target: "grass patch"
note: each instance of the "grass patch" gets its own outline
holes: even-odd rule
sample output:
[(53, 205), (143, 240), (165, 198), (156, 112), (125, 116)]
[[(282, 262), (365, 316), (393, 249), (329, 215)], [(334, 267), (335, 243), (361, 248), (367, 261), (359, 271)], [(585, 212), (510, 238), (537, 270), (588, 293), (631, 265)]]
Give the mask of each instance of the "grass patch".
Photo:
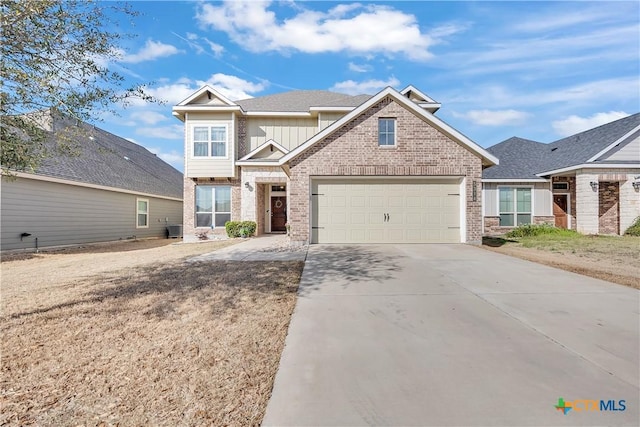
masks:
[(6, 305), (0, 319), (2, 365), (0, 425), (259, 425), (262, 420), (280, 358), (303, 266), (303, 262), (233, 262), (229, 261), (190, 263), (177, 261), (167, 265), (151, 265), (110, 272), (53, 286), (45, 284), (31, 291), (30, 303)]

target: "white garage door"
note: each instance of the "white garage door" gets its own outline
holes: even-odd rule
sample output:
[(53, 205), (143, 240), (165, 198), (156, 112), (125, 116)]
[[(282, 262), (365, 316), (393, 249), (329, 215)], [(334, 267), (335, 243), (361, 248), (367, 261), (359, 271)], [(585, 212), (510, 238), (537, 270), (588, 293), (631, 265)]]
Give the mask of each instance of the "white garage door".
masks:
[(437, 181), (393, 180), (349, 180), (313, 180), (312, 185), (312, 243), (461, 243), (460, 222), (460, 180)]

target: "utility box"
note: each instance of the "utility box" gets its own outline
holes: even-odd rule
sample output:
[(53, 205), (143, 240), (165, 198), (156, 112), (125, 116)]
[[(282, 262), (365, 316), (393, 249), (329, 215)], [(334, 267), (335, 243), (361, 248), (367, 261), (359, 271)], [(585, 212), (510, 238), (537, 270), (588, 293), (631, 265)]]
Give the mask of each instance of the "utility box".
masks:
[(168, 238), (178, 238), (182, 237), (183, 233), (183, 225), (181, 224), (178, 224), (174, 225), (168, 225), (167, 228), (167, 234)]

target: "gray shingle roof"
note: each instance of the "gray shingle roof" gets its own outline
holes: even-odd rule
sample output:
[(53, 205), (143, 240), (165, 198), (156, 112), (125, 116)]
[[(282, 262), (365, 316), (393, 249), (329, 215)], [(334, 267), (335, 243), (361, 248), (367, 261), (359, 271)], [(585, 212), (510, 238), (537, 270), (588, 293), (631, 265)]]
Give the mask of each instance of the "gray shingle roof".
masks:
[(536, 174), (544, 172), (582, 164), (587, 162), (591, 158), (639, 125), (640, 125), (640, 112), (632, 115), (562, 139), (546, 144), (515, 137), (509, 139), (486, 149), (499, 158), (500, 164), (484, 170), (483, 179), (526, 179), (537, 178)]
[(328, 91), (316, 90), (299, 90), (236, 101), (234, 101), (246, 111), (299, 112), (308, 112), (311, 107), (356, 107), (360, 105), (371, 97), (370, 95), (362, 95), (352, 96)]
[(540, 179), (535, 174), (539, 172), (544, 161), (543, 154), (548, 146), (542, 143), (517, 137), (512, 137), (487, 149), (492, 154), (496, 156), (500, 160), (500, 164), (483, 170), (483, 179)]
[(72, 154), (68, 155), (51, 150), (50, 157), (44, 160), (35, 172), (37, 174), (86, 183), (118, 188), (133, 191), (183, 199), (183, 174), (143, 147), (101, 129), (82, 122), (77, 126), (61, 119), (54, 119), (54, 133), (50, 133), (48, 144), (52, 148), (55, 138), (59, 138), (66, 131), (72, 128)]

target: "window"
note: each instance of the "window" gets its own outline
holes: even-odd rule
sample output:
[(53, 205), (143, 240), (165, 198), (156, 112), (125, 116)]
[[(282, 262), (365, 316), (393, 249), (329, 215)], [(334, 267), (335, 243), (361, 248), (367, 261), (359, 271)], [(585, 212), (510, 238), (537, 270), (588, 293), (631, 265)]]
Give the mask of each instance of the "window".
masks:
[(149, 224), (149, 203), (147, 199), (143, 199), (137, 198), (137, 219), (136, 228), (148, 228)]
[(222, 126), (197, 126), (193, 128), (193, 153), (194, 157), (226, 157), (227, 137), (227, 125)]
[(569, 183), (567, 182), (555, 182), (557, 183), (553, 183), (553, 190), (569, 190)]
[(532, 211), (531, 188), (523, 188), (499, 187), (499, 211), (500, 219), (499, 224), (506, 227), (519, 226), (525, 224), (530, 224), (532, 221)]
[(379, 126), (378, 127), (379, 146), (396, 146), (395, 133), (395, 125), (396, 119), (392, 118), (380, 118), (378, 121)]
[(231, 187), (225, 186), (196, 186), (196, 227), (224, 227), (225, 223), (231, 219)]

